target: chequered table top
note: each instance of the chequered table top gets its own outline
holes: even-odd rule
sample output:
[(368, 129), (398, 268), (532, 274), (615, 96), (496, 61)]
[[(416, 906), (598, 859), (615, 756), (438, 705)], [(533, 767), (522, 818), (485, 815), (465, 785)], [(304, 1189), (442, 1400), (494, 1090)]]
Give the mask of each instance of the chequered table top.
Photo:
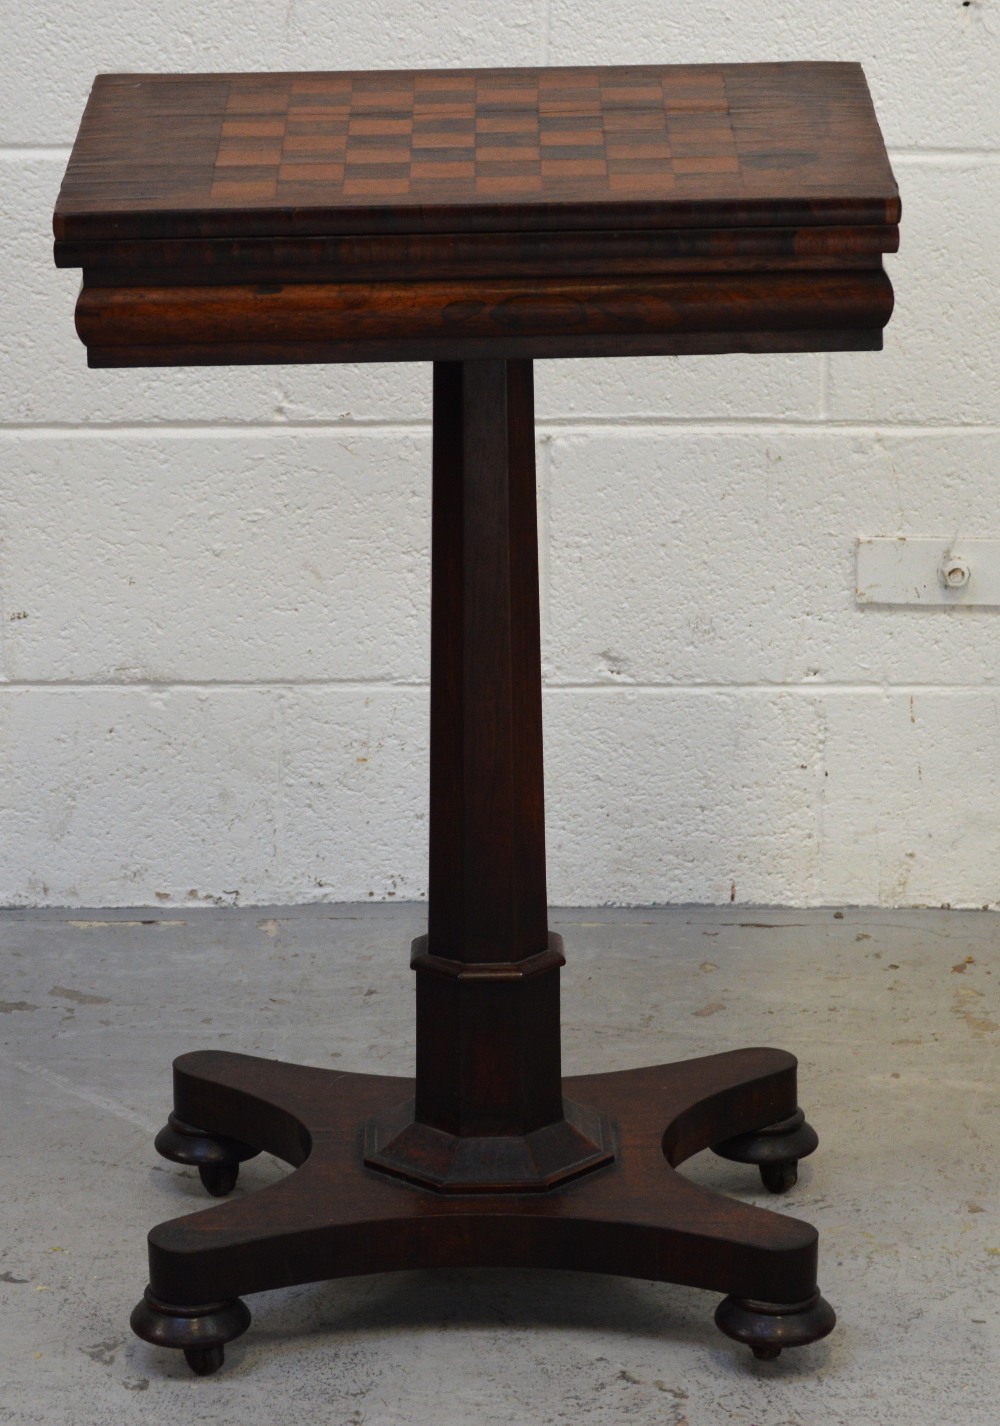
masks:
[(564, 69), (98, 76), (86, 110), (56, 209), (56, 236), (232, 236), (243, 233), (403, 231), (440, 225), (436, 215), (462, 214), (458, 227), (609, 226), (623, 220), (658, 226), (699, 222), (712, 226), (775, 222), (889, 222), (896, 191), (862, 71), (856, 64), (797, 64), (600, 67)]

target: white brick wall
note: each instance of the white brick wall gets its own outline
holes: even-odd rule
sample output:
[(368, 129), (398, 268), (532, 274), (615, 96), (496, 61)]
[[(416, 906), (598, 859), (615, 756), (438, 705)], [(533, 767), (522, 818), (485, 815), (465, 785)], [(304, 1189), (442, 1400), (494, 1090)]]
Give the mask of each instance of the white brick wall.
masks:
[(594, 0), (399, 0), (344, 8), (313, 0), (153, 0), (130, 16), (108, 0), (37, 0), (7, 17), (0, 161), (2, 204), (0, 435), (0, 901), (17, 904), (185, 904), (422, 896), (425, 892), (430, 368), (424, 366), (89, 372), (71, 324), (78, 276), (51, 267), (50, 209), (95, 71), (786, 59), (859, 59), (865, 66), (903, 193), (902, 253), (888, 261), (898, 304), (881, 354), (541, 363), (537, 367), (550, 891), (553, 902), (1000, 903), (1000, 623), (995, 610), (856, 609), (853, 598), (853, 538), (859, 533), (1000, 533), (1000, 243), (1000, 0), (705, 1), (696, 7), (626, 0), (612, 14)]

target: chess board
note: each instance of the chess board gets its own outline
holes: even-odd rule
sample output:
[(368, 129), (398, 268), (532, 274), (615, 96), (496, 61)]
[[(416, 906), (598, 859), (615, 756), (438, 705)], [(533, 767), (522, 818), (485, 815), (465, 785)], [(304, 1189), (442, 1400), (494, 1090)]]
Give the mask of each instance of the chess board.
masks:
[(265, 88), (251, 80), (230, 86), (212, 186), (212, 198), (302, 200), (320, 189), (346, 197), (451, 199), (463, 203), (483, 196), (595, 191), (666, 197), (680, 184), (695, 192), (704, 175), (740, 172), (723, 77), (717, 70), (612, 74), (552, 71), (518, 74), (415, 74), (387, 80), (377, 75), (321, 75), (287, 79)]
[(852, 222), (887, 223), (887, 167), (864, 76), (857, 65), (792, 64), (601, 67), (562, 69), (98, 77), (56, 207), (57, 236), (146, 237), (142, 213), (156, 214), (156, 236), (447, 230), (450, 213), (462, 212), (461, 228), (731, 225), (774, 221), (779, 202), (804, 223)]

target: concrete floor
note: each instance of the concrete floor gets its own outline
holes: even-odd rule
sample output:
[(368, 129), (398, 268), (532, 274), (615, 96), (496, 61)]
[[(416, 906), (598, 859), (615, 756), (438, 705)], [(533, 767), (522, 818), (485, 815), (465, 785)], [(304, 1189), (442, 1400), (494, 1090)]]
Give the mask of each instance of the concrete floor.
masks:
[[(1000, 918), (995, 913), (699, 910), (555, 912), (570, 960), (563, 981), (565, 1071), (613, 1069), (756, 1044), (777, 1044), (799, 1055), (801, 1099), (822, 1140), (787, 1200), (764, 1195), (753, 1171), (700, 1155), (684, 1171), (731, 1194), (812, 1220), (820, 1230), (820, 1285), (841, 1316), (832, 1338), (762, 1364), (714, 1328), (715, 1295), (667, 1285), (575, 1274), (461, 1272), (411, 1273), (317, 1284), (251, 1297), (254, 1322), (214, 1378), (193, 1378), (179, 1353), (158, 1351), (131, 1337), (126, 1320), (145, 1283), (145, 1232), (153, 1223), (208, 1204), (195, 1175), (156, 1158), (151, 1143), (169, 1108), (171, 1057), (186, 1049), (215, 1046), (322, 1065), (408, 1074), (412, 1067), (412, 989), (406, 945), (423, 927), (423, 907), (331, 906), (290, 909), (0, 913), (3, 1138), (0, 1197), (3, 1204), (0, 1422), (115, 1426), (118, 1422), (368, 1426), (546, 1426), (550, 1423), (654, 1423), (658, 1426), (986, 1426), (1000, 1420), (1000, 1155)], [(285, 1170), (263, 1157), (244, 1167), (237, 1192), (250, 1192)]]

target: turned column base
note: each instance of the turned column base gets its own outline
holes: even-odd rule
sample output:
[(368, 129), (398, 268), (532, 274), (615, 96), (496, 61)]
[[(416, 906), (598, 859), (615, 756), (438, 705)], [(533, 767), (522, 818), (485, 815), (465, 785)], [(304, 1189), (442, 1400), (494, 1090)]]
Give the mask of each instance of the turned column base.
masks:
[(514, 962), (467, 962), (431, 954), (427, 935), (413, 941), (411, 963), (417, 978), (417, 1070), (413, 1098), (370, 1118), (365, 1125), (364, 1165), (427, 1188), (450, 1193), (541, 1192), (610, 1163), (615, 1156), (608, 1116), (563, 1096), (560, 1069), (559, 1018), (559, 973), (564, 961), (561, 936), (548, 932), (546, 949)]
[(564, 1118), (522, 1136), (457, 1136), (415, 1121), (413, 1099), (366, 1121), (364, 1165), (425, 1187), (449, 1193), (533, 1192), (553, 1188), (614, 1161), (611, 1126), (607, 1116), (564, 1098)]

